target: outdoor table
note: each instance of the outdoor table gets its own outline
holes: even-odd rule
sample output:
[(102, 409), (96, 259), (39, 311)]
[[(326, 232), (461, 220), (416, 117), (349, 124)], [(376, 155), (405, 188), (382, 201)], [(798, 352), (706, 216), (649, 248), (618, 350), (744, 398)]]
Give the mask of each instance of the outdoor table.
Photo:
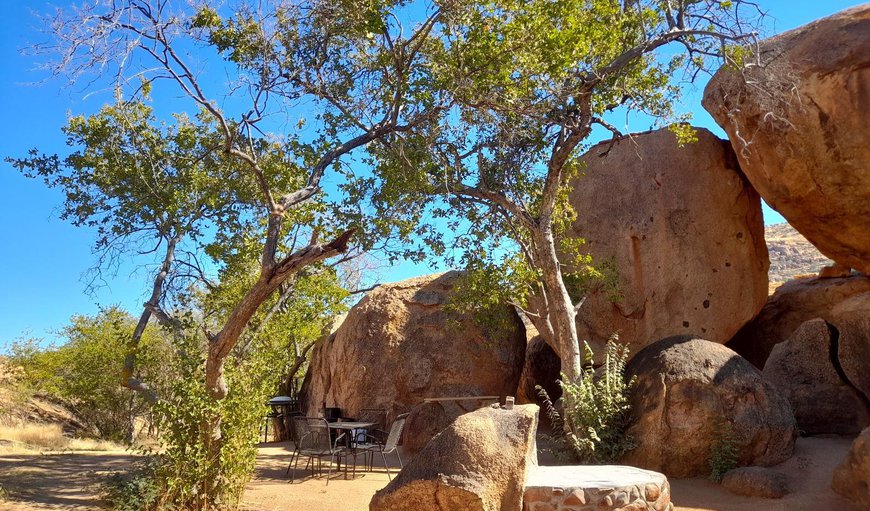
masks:
[(331, 422), (327, 424), (330, 429), (339, 430), (344, 430), (350, 432), (345, 436), (347, 447), (353, 450), (353, 430), (364, 429), (369, 429), (379, 425), (375, 422)]
[[(372, 428), (378, 425), (374, 422), (349, 422), (329, 422), (328, 426), (330, 430), (342, 431), (346, 432), (345, 437), (346, 446), (354, 457), (354, 476), (356, 469), (356, 459), (357, 453), (355, 449), (355, 430)], [(347, 472), (347, 465), (345, 465), (345, 475)], [(340, 470), (340, 460), (338, 469)]]

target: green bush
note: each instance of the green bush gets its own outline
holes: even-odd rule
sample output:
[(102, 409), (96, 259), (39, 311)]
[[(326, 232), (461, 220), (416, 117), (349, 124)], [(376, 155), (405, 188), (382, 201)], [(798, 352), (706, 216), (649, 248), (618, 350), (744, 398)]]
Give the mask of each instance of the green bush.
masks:
[[(61, 330), (66, 342), (58, 346), (43, 347), (35, 340), (13, 343), (10, 360), (13, 364), (24, 368), (23, 386), (28, 393), (45, 395), (63, 401), (88, 428), (101, 438), (114, 441), (132, 441), (136, 420), (147, 415), (148, 405), (142, 398), (121, 387), (120, 374), (127, 348), (126, 344), (135, 326), (135, 318), (116, 307), (101, 310), (96, 316), (73, 316), (70, 325)], [(147, 331), (143, 338), (137, 364), (137, 376), (147, 378), (152, 381), (170, 377), (161, 363), (169, 349), (165, 339), (156, 332)]]
[(111, 505), (112, 509), (116, 511), (139, 511), (147, 509), (155, 509), (159, 500), (159, 488), (156, 482), (155, 474), (156, 464), (153, 459), (147, 459), (146, 461), (138, 464), (127, 472), (117, 473), (109, 476), (103, 485), (102, 498)]
[[(603, 366), (597, 372), (588, 364), (575, 381), (559, 381), (563, 393), (562, 402), (563, 414), (559, 413), (544, 389), (538, 385), (537, 389), (544, 401), (545, 411), (553, 426), (556, 435), (554, 439), (556, 446), (573, 459), (582, 463), (608, 463), (617, 460), (636, 445), (626, 433), (629, 417), (629, 393), (634, 383), (634, 377), (629, 381), (625, 381), (625, 366), (628, 355), (628, 348), (617, 343), (615, 337), (607, 342)], [(593, 353), (588, 344), (584, 343), (587, 361), (592, 361)]]
[(737, 468), (740, 448), (740, 444), (736, 433), (731, 423), (725, 420), (719, 420), (714, 425), (714, 440), (711, 446), (708, 458), (708, 462), (710, 469), (709, 480), (719, 483), (727, 472), (735, 468)]
[[(160, 445), (154, 449), (142, 449), (148, 461), (136, 471), (116, 477), (106, 484), (105, 496), (115, 509), (126, 511), (146, 511), (235, 509), (253, 472), (256, 456), (260, 422), (265, 412), (265, 403), (274, 392), (278, 376), (269, 362), (274, 352), (267, 350), (252, 350), (251, 356), (232, 360), (225, 369), (230, 392), (225, 399), (215, 400), (207, 394), (204, 384), (204, 347), (198, 337), (177, 339), (180, 356), (173, 356), (164, 361), (168, 371), (181, 376), (168, 382), (162, 387), (160, 400), (154, 405), (153, 414)], [(215, 448), (212, 425), (220, 423), (219, 447)]]

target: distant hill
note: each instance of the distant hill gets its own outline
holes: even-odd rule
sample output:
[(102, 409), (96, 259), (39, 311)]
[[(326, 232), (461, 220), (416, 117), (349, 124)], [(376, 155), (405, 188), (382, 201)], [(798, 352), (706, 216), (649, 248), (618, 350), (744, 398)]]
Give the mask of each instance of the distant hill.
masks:
[(815, 274), (823, 267), (834, 263), (820, 253), (816, 248), (791, 226), (787, 222), (765, 226), (765, 236), (770, 258), (769, 283), (772, 289), (798, 275)]

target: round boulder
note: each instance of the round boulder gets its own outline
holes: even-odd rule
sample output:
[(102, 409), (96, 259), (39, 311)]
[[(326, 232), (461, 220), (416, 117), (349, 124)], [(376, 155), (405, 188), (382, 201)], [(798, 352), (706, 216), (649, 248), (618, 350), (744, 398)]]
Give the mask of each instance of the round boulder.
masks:
[(831, 312), (831, 323), (837, 330), (839, 335), (838, 342), (837, 357), (842, 370), (849, 382), (853, 385), (863, 394), (866, 399), (870, 399), (870, 293), (863, 293), (854, 296), (837, 305)]
[(787, 399), (774, 387), (763, 379), (760, 371), (727, 347), (708, 341), (687, 336), (676, 336), (656, 342), (640, 351), (628, 364), (626, 371), (628, 377), (634, 376), (638, 379), (631, 397), (631, 424), (627, 432), (638, 446), (628, 453), (622, 462), (678, 478), (705, 475), (710, 471), (708, 460), (712, 447), (726, 440), (737, 447), (737, 465), (774, 465), (791, 457), (797, 432), (796, 423)]
[(800, 278), (785, 283), (772, 295), (757, 316), (743, 327), (726, 345), (759, 368), (763, 368), (774, 346), (788, 339), (797, 329), (803, 323), (814, 318), (821, 318), (831, 323), (831, 311), (836, 305), (858, 294), (870, 292), (870, 278), (863, 275), (855, 274), (847, 277), (837, 278)]
[(836, 468), (833, 475), (832, 488), (838, 493), (850, 499), (863, 509), (870, 509), (870, 428), (866, 428), (854, 441), (846, 459), (841, 465)]
[(870, 424), (870, 411), (863, 396), (839, 374), (835, 358), (837, 340), (834, 336), (830, 325), (819, 317), (802, 324), (789, 339), (775, 346), (764, 367), (763, 374), (765, 379), (782, 391), (792, 405), (798, 425), (802, 433), (807, 435), (822, 434), (855, 435)]
[(740, 467), (729, 471), (724, 475), (721, 483), (726, 489), (735, 494), (749, 497), (770, 498), (776, 499), (781, 498), (789, 493), (788, 480), (784, 474), (765, 467)]
[(760, 42), (758, 58), (763, 64), (740, 70), (726, 67), (716, 73), (705, 89), (702, 104), (728, 135), (740, 160), (740, 166), (762, 197), (825, 255), (839, 263), (870, 274), (870, 180), (866, 171), (870, 166), (870, 145), (867, 138), (867, 120), (870, 115), (870, 5), (866, 3)]
[(447, 307), (463, 273), (449, 272), (380, 286), (372, 291), (350, 310), (343, 322), (332, 334), (318, 342), (312, 354), (302, 393), (308, 415), (319, 415), (323, 406), (340, 408), (344, 417), (355, 417), (362, 408), (386, 409), (389, 421), (431, 397), (503, 396), (515, 393), (523, 365), (526, 339), (523, 326), (512, 307), (506, 305), (499, 313), (499, 328), (485, 329), (475, 322), (472, 315)]
[(585, 165), (582, 174), (572, 182), (569, 200), (578, 215), (566, 235), (586, 240), (579, 250), (592, 256), (592, 264), (609, 277), (583, 291), (586, 300), (577, 317), (579, 338), (588, 340), (595, 354), (604, 354), (604, 343), (616, 332), (621, 343), (631, 345), (632, 355), (652, 341), (674, 335), (691, 334), (724, 344), (763, 307), (768, 295), (768, 259), (759, 197), (742, 174), (730, 144), (702, 128), (696, 128), (697, 141), (680, 146), (674, 132), (664, 129), (642, 133), (594, 146), (581, 158)]

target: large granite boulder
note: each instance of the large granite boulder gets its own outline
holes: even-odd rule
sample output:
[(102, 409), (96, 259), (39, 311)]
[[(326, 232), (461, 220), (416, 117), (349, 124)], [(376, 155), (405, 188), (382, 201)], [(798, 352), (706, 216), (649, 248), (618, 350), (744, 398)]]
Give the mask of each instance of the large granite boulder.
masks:
[(379, 286), (352, 308), (336, 331), (320, 341), (314, 349), (302, 392), (308, 415), (319, 415), (321, 406), (340, 407), (343, 415), (353, 417), (363, 408), (382, 408), (387, 410), (388, 420), (408, 411), (428, 397), (446, 397), (494, 395), (502, 396), (515, 394), (524, 360), (525, 334), (522, 324), (512, 307), (504, 306), (501, 328), (485, 329), (475, 323), (471, 315), (452, 310), (447, 306), (462, 274), (458, 272), (447, 272)]
[(702, 105), (727, 132), (740, 161), (741, 168), (763, 198), (824, 254), (839, 263), (870, 273), (870, 146), (867, 135), (867, 120), (870, 114), (870, 4), (863, 4), (760, 42), (758, 57), (764, 64), (739, 71), (727, 66), (715, 74), (705, 89)]
[[(819, 317), (802, 324), (787, 341), (775, 345), (764, 367), (764, 378), (783, 392), (792, 406), (799, 429), (805, 435), (824, 434), (855, 435), (870, 424), (870, 410), (864, 397), (838, 372), (839, 364), (836, 358), (836, 339), (830, 325)], [(865, 372), (869, 362), (865, 359)]]
[(727, 347), (708, 341), (687, 336), (677, 336), (656, 342), (640, 351), (626, 366), (626, 376), (636, 376), (637, 382), (631, 397), (632, 421), (628, 431), (638, 445), (621, 462), (679, 478), (709, 474), (708, 458), (711, 450), (717, 442), (731, 441), (736, 447), (739, 466), (757, 465), (770, 466), (784, 461), (792, 455), (797, 434), (797, 427), (788, 401), (777, 389), (763, 379), (760, 371)]
[(862, 509), (870, 509), (870, 427), (861, 432), (852, 445), (846, 459), (841, 465), (836, 468), (833, 475), (832, 488), (838, 493), (850, 499)]
[(839, 335), (837, 353), (839, 364), (846, 378), (853, 385), (863, 394), (866, 399), (870, 399), (870, 292), (853, 296), (837, 305), (831, 312), (831, 323), (836, 329)]
[(759, 197), (742, 175), (730, 145), (703, 128), (697, 128), (697, 141), (680, 147), (674, 133), (666, 129), (630, 135), (610, 146), (610, 141), (592, 147), (582, 159), (585, 165), (582, 175), (573, 182), (569, 200), (578, 215), (567, 234), (587, 240), (581, 249), (593, 256), (593, 265), (608, 273), (615, 269), (617, 290), (601, 283), (585, 293), (587, 298), (578, 316), (578, 338), (588, 340), (595, 354), (604, 354), (603, 344), (616, 332), (621, 342), (631, 345), (632, 355), (651, 342), (671, 335), (692, 334), (723, 344), (760, 310), (767, 298), (768, 253), (765, 244)]
[(831, 311), (836, 305), (853, 296), (861, 293), (870, 292), (870, 278), (863, 275), (855, 274), (842, 278), (803, 278), (790, 281), (778, 288), (755, 318), (744, 326), (726, 345), (759, 368), (763, 368), (773, 346), (788, 339), (802, 323), (814, 318), (821, 318), (831, 322)]
[(561, 396), (562, 392), (557, 380), (561, 380), (561, 361), (559, 356), (539, 334), (530, 339), (527, 345), (524, 366), (518, 387), (516, 399), (518, 403), (542, 403), (536, 387), (541, 386), (554, 403)]
[(411, 453), (416, 453), (425, 447), (434, 436), (447, 427), (459, 416), (484, 407), (499, 403), (500, 399), (490, 397), (435, 400), (424, 402), (411, 408), (404, 430), (402, 444), (405, 450)]
[(370, 504), (371, 511), (442, 511), (446, 510), (481, 511), (521, 510), (527, 469), (536, 464), (535, 434), (538, 421), (538, 407), (534, 405), (519, 405), (510, 410), (487, 407), (461, 416), (439, 434), (415, 457), (403, 469), (385, 488), (376, 492)]

